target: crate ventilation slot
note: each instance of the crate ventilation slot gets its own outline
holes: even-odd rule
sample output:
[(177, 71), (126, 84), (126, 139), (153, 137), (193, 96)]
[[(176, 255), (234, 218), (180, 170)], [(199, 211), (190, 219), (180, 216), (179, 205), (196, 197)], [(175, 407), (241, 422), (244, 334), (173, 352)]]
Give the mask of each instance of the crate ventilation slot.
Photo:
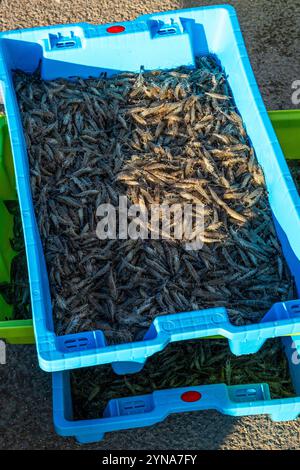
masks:
[(142, 413), (143, 412), (146, 410), (146, 404), (144, 401), (138, 400), (140, 401), (132, 401), (126, 402), (122, 404), (122, 409), (123, 413), (130, 414)]
[(180, 27), (178, 23), (177, 23), (172, 19), (170, 19), (170, 21), (166, 23), (162, 21), (152, 20), (148, 22), (152, 37), (162, 37), (166, 36), (179, 34), (182, 32)]
[(66, 349), (71, 350), (80, 349), (84, 348), (89, 345), (87, 344), (89, 343), (88, 338), (84, 337), (78, 337), (80, 338), (69, 339), (64, 341), (64, 345)]
[(235, 396), (238, 398), (255, 398), (257, 395), (257, 390), (254, 388), (250, 388), (246, 389), (240, 389), (236, 391), (235, 392)]
[(69, 40), (65, 41), (59, 41), (56, 43), (56, 47), (59, 48), (68, 47), (72, 47), (76, 45), (76, 42), (72, 40)]
[(175, 27), (167, 27), (169, 28), (164, 28), (159, 30), (157, 33), (157, 35), (161, 36), (173, 34), (176, 34), (177, 31)]
[(57, 50), (75, 48), (81, 47), (81, 45), (80, 38), (76, 36), (72, 30), (69, 35), (63, 35), (62, 33), (54, 34), (49, 34), (49, 41), (50, 49), (53, 50)]
[(294, 304), (290, 307), (290, 308), (292, 312), (292, 313), (296, 314), (300, 314), (300, 304), (298, 303)]

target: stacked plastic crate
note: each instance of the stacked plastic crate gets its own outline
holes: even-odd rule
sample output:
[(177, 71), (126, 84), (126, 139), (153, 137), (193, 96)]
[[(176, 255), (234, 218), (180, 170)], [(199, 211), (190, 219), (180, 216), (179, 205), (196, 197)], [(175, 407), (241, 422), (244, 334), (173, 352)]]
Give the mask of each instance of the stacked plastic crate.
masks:
[[(155, 319), (143, 340), (127, 344), (107, 345), (102, 331), (97, 331), (57, 336), (54, 330), (48, 279), (43, 252), (34, 213), (29, 180), (28, 160), (19, 112), (11, 76), (14, 68), (33, 73), (40, 62), (43, 79), (98, 76), (103, 71), (110, 75), (122, 71), (139, 71), (142, 64), (145, 69), (172, 68), (182, 65), (194, 65), (196, 55), (214, 54), (225, 68), (235, 101), (264, 172), (276, 229), (287, 262), (300, 292), (300, 204), (299, 197), (261, 98), (248, 58), (234, 9), (227, 6), (190, 9), (143, 16), (132, 22), (98, 26), (86, 24), (64, 25), (1, 33), (0, 38), (0, 75), (13, 153), (17, 187), (24, 231), (29, 271), (34, 325), (38, 358), (42, 369), (53, 374), (53, 401), (55, 426), (58, 433), (65, 436), (74, 435), (81, 442), (90, 442), (101, 439), (105, 432), (154, 424), (163, 419), (170, 413), (196, 410), (213, 409), (235, 416), (267, 413), (275, 420), (296, 419), (300, 412), (300, 367), (292, 358), (292, 352), (300, 346), (300, 300), (277, 303), (270, 308), (260, 323), (237, 327), (230, 323), (225, 308), (215, 308), (163, 316)], [(217, 336), (227, 338), (231, 351), (236, 355), (257, 353), (268, 338), (282, 337), (297, 397), (291, 398), (271, 399), (268, 384), (209, 385), (159, 391), (143, 396), (114, 399), (109, 402), (101, 418), (90, 420), (73, 420), (70, 374), (71, 369), (111, 364), (116, 374), (140, 373), (147, 358), (164, 349), (172, 342)]]
[[(12, 248), (10, 241), (13, 236), (13, 217), (9, 212), (5, 204), (6, 201), (16, 201), (17, 197), (15, 187), (13, 164), (7, 126), (5, 117), (0, 114), (0, 283), (10, 283), (11, 279), (11, 263), (16, 254)], [(33, 326), (32, 321), (27, 319), (21, 320), (16, 320), (12, 318), (13, 314), (13, 309), (12, 305), (8, 304), (0, 293), (0, 339), (12, 344), (30, 344), (34, 342)]]

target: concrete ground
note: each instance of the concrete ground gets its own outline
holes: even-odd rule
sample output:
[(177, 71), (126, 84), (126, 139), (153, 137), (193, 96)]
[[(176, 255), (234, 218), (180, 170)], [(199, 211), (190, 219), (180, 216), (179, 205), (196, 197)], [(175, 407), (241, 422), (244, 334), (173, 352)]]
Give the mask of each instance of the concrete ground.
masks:
[[(239, 419), (223, 416), (214, 411), (171, 416), (161, 424), (149, 428), (109, 434), (101, 443), (83, 447), (87, 449), (151, 449), (156, 450), (173, 449), (300, 449), (300, 431), (299, 420), (287, 423), (272, 423), (268, 417), (250, 417)], [(223, 3), (232, 4), (236, 8), (254, 71), (266, 105), (268, 109), (294, 108), (291, 102), (291, 83), (300, 77), (299, 53), (300, 0), (278, 0), (271, 2), (267, 0), (237, 0)], [(64, 439), (55, 435), (52, 424), (51, 381), (50, 375), (42, 372), (37, 366), (34, 346), (7, 346), (7, 365), (0, 365), (0, 449), (82, 449), (71, 439)], [(141, 14), (156, 11), (214, 4), (218, 1), (160, 0), (52, 0), (13, 0), (0, 0), (0, 30), (23, 28), (44, 25), (83, 21), (94, 23), (102, 23), (132, 19)]]

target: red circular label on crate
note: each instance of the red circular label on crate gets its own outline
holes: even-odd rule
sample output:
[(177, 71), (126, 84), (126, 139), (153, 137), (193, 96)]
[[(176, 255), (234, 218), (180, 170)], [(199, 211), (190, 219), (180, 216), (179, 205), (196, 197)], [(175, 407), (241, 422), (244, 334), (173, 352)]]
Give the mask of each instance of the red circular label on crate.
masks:
[(186, 402), (195, 402), (201, 399), (202, 396), (201, 393), (200, 393), (196, 391), (187, 391), (189, 392), (185, 392), (181, 395), (181, 399)]
[(115, 25), (110, 27), (109, 27), (105, 30), (109, 33), (115, 34), (123, 32), (125, 29), (125, 27), (121, 25)]

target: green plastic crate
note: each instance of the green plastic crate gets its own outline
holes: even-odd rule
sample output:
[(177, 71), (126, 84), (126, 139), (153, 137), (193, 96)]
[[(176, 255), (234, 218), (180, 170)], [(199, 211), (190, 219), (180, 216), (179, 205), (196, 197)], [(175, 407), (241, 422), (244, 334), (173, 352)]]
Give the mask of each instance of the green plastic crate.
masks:
[[(10, 270), (12, 260), (16, 254), (10, 244), (10, 239), (13, 235), (13, 217), (8, 211), (3, 201), (6, 200), (17, 200), (15, 185), (13, 163), (7, 126), (5, 117), (0, 114), (0, 283), (10, 281)], [(34, 336), (32, 320), (12, 320), (12, 306), (7, 304), (0, 294), (0, 338), (11, 344), (30, 344), (34, 343)]]

